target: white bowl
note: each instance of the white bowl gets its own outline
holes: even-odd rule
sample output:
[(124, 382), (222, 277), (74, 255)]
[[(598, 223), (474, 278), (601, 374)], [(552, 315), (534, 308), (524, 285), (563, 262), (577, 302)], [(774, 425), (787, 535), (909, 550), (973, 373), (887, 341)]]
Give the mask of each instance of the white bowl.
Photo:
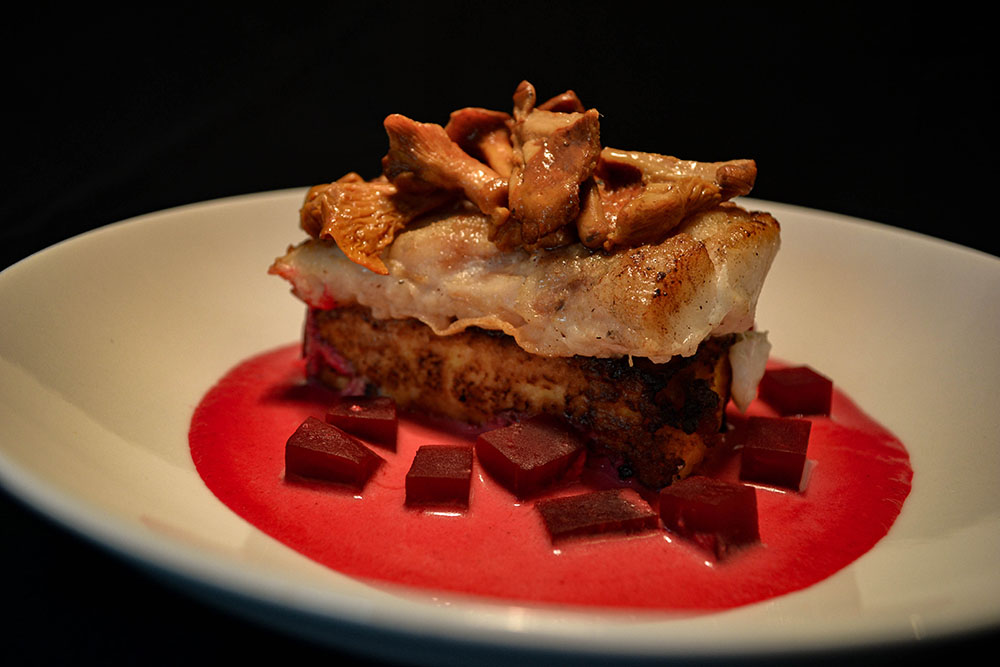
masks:
[(659, 613), (612, 613), (516, 605), (390, 588), (375, 589), (318, 565), (253, 528), (222, 505), (202, 483), (189, 456), (187, 431), (192, 411), (206, 390), (227, 370), (252, 354), (298, 340), (304, 310), (282, 281), (265, 273), (271, 261), (302, 236), (296, 225), (302, 189), (226, 199), (174, 209), (108, 226), (58, 244), (0, 273), (0, 473), (0, 480), (12, 493), (60, 523), (216, 604), (320, 640), (381, 656), (457, 665), (471, 659), (546, 661), (552, 656), (584, 658), (674, 658), (785, 655), (855, 647), (886, 646), (1000, 626), (1000, 446), (1000, 412), (993, 405), (1000, 391), (1000, 260), (985, 254), (877, 224), (770, 202), (743, 200), (744, 205), (772, 212), (782, 222), (783, 244), (760, 301), (757, 324), (770, 332), (774, 356), (818, 367), (908, 446), (914, 469), (913, 489), (890, 533), (871, 551), (834, 576), (801, 592), (726, 612), (690, 617)]

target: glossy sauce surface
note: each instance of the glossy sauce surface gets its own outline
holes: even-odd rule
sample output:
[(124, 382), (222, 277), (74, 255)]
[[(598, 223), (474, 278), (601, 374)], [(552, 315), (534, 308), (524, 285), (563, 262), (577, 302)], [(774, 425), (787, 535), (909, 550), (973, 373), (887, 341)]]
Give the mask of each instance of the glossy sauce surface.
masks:
[[(570, 542), (554, 548), (532, 501), (519, 502), (474, 463), (469, 511), (428, 511), (405, 507), (405, 476), (417, 448), (427, 444), (471, 444), (476, 438), (472, 430), (401, 413), (396, 453), (372, 446), (386, 461), (361, 492), (317, 482), (285, 481), (284, 447), (289, 435), (310, 415), (322, 419), (333, 395), (306, 382), (297, 344), (252, 357), (229, 371), (196, 407), (190, 430), (191, 455), (204, 482), (225, 505), (267, 534), (312, 559), (345, 574), (365, 580), (529, 602), (684, 611), (708, 611), (737, 607), (805, 588), (833, 574), (872, 548), (890, 529), (911, 489), (912, 471), (904, 445), (839, 392), (835, 392), (831, 417), (814, 417), (808, 453), (808, 484), (802, 493), (757, 486), (761, 542), (720, 563), (688, 542), (659, 529), (631, 537)], [(720, 451), (704, 473), (730, 480), (737, 480), (739, 453)], [(553, 492), (563, 494), (604, 486), (612, 479), (597, 467), (586, 470), (577, 485)], [(756, 400), (746, 414), (774, 415), (768, 405)]]

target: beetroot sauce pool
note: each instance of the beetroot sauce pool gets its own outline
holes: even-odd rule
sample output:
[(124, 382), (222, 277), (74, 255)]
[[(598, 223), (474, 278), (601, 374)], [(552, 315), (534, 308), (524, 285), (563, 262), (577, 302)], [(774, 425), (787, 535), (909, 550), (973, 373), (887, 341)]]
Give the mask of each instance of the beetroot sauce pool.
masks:
[[(754, 603), (808, 587), (844, 568), (872, 548), (890, 529), (911, 489), (912, 469), (904, 445), (839, 391), (834, 394), (831, 417), (812, 417), (807, 485), (802, 493), (757, 485), (760, 542), (718, 563), (709, 553), (662, 529), (627, 537), (610, 537), (552, 545), (532, 500), (519, 502), (475, 463), (468, 511), (430, 511), (405, 507), (405, 476), (417, 447), (427, 444), (473, 444), (475, 432), (401, 413), (396, 453), (372, 446), (386, 461), (360, 492), (318, 482), (285, 481), (284, 452), (286, 439), (310, 415), (322, 420), (334, 394), (305, 382), (299, 345), (290, 345), (252, 357), (229, 371), (206, 395), (195, 410), (189, 434), (192, 458), (205, 484), (232, 511), (281, 543), (340, 573), (373, 583), (384, 582), (441, 592), (448, 591), (510, 601), (705, 613)], [(735, 481), (738, 473), (738, 452), (720, 458), (704, 473)], [(602, 475), (587, 474), (573, 488), (559, 488), (559, 494), (592, 489)], [(774, 415), (767, 405), (756, 400), (747, 415)]]

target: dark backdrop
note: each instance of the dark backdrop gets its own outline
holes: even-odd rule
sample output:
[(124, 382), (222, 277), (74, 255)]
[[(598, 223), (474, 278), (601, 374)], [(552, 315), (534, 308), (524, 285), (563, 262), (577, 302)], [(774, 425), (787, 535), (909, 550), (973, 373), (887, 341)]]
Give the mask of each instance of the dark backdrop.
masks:
[(809, 13), (722, 5), (680, 9), (669, 6), (660, 17), (635, 9), (551, 9), (542, 2), (521, 15), (498, 8), (473, 13), (459, 3), (433, 5), (434, 9), (303, 10), (263, 15), (185, 7), (125, 17), (61, 11), (3, 27), (7, 90), (4, 155), (12, 168), (2, 206), (2, 241), (4, 265), (66, 236), (134, 215), (194, 201), (328, 181), (351, 169), (373, 176), (387, 145), (380, 120), (395, 111), (425, 122), (445, 122), (450, 110), (469, 105), (509, 110), (514, 87), (526, 77), (544, 97), (571, 88), (602, 113), (602, 137), (607, 145), (708, 161), (752, 156), (758, 161), (759, 177), (753, 196), (857, 216), (918, 231), (996, 253), (983, 203), (994, 186), (993, 119), (986, 116), (996, 77), (987, 57), (989, 35), (952, 8), (947, 17), (878, 8), (850, 9), (819, 3)]
[[(875, 220), (998, 254), (990, 203), (995, 185), (993, 125), (986, 102), (996, 88), (988, 29), (971, 11), (952, 4), (944, 17), (897, 8), (818, 3), (803, 11), (722, 4), (661, 4), (657, 13), (630, 3), (552, 6), (539, 2), (527, 6), (497, 5), (471, 11), (465, 3), (350, 8), (284, 5), (267, 13), (180, 4), (108, 13), (77, 9), (37, 9), (0, 27), (6, 97), (3, 107), (5, 181), (0, 210), (0, 268), (67, 237), (138, 214), (202, 200), (327, 182), (352, 169), (372, 177), (387, 146), (380, 120), (393, 111), (442, 124), (455, 107), (482, 106), (506, 110), (519, 80), (532, 80), (543, 97), (571, 88), (602, 113), (602, 137), (606, 145), (704, 160), (753, 157), (760, 168), (754, 196)], [(116, 662), (177, 663), (201, 640), (209, 657), (289, 655), (292, 660), (344, 658), (247, 624), (176, 593), (45, 522), (7, 496), (1, 497), (6, 600), (21, 609), (9, 638), (20, 661), (62, 662), (77, 653)]]

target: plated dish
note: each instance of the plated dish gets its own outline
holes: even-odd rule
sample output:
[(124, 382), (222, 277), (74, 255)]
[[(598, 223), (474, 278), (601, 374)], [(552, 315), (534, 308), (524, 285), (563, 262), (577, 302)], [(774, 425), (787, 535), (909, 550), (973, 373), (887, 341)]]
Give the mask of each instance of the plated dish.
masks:
[(996, 626), (1000, 620), (1000, 584), (992, 574), (1000, 546), (1000, 493), (993, 483), (1000, 469), (995, 443), (1000, 420), (989, 405), (1000, 387), (1000, 359), (994, 344), (1000, 325), (1000, 261), (993, 257), (871, 223), (769, 202), (754, 203), (782, 220), (783, 246), (758, 307), (758, 325), (769, 330), (774, 354), (822, 368), (863, 408), (900, 437), (910, 451), (914, 472), (913, 490), (892, 530), (872, 551), (838, 574), (806, 590), (728, 612), (690, 616), (505, 604), (423, 591), (369, 586), (327, 570), (262, 534), (224, 507), (203, 484), (191, 462), (186, 434), (193, 409), (214, 381), (244, 358), (299, 340), (300, 307), (264, 269), (282, 245), (305, 191), (297, 190), (208, 202), (119, 223), (53, 247), (0, 273), (0, 309), (13, 315), (0, 324), (0, 478), (11, 491), (61, 523), (200, 592), (223, 592), (235, 610), (257, 617), (277, 608), (302, 632), (334, 642), (352, 642), (345, 628), (362, 628), (359, 650), (414, 650), (455, 658), (498, 648), (541, 656), (553, 652), (626, 657), (782, 653), (901, 642)]

